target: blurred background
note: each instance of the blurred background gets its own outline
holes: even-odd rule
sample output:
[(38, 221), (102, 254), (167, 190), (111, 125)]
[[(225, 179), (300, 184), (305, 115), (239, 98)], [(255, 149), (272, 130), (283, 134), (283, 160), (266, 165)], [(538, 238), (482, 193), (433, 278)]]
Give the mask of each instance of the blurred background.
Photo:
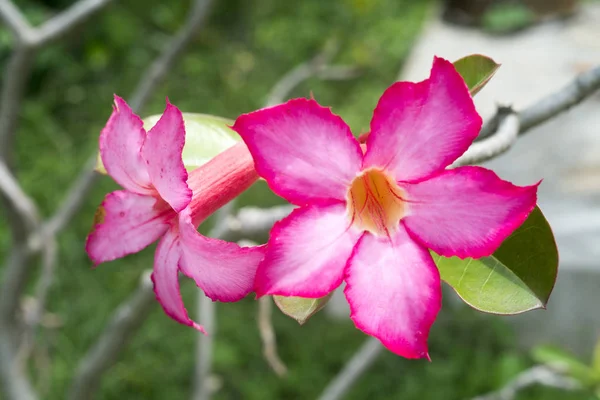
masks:
[[(578, 74), (600, 63), (600, 1), (400, 0), (216, 0), (205, 24), (140, 114), (145, 116), (162, 112), (166, 96), (183, 111), (214, 114), (230, 118), (263, 106), (278, 79), (294, 68), (335, 46), (332, 63), (351, 67), (355, 73), (347, 79), (309, 78), (295, 88), (289, 97), (312, 96), (345, 119), (357, 135), (367, 131), (374, 106), (384, 89), (397, 79), (421, 80), (428, 75), (433, 53), (453, 60), (478, 51), (504, 64), (494, 80), (478, 95), (477, 105), (485, 119), (493, 116), (497, 103), (526, 106), (561, 87)], [(462, 305), (450, 290), (445, 292), (445, 304), (429, 338), (432, 362), (406, 360), (384, 351), (347, 394), (346, 399), (469, 399), (502, 387), (535, 363), (530, 349), (542, 343), (555, 343), (588, 362), (600, 328), (597, 264), (600, 215), (596, 209), (600, 187), (599, 138), (598, 94), (573, 112), (533, 131), (509, 153), (490, 163), (502, 177), (523, 184), (543, 179), (539, 203), (554, 227), (563, 259), (557, 289), (546, 310), (511, 318), (484, 315)], [(48, 217), (97, 145), (98, 134), (110, 114), (113, 92), (128, 99), (140, 76), (187, 17), (189, 1), (116, 0), (63, 39), (42, 49), (35, 61), (22, 108), (13, 156), (18, 179)], [(280, 356), (289, 369), (286, 377), (278, 377), (264, 360), (257, 325), (255, 300), (249, 298), (237, 304), (218, 304), (211, 383), (214, 399), (315, 399), (367, 338), (349, 321), (343, 302), (336, 300), (302, 326), (275, 310), (273, 319)], [(58, 266), (30, 366), (42, 399), (64, 399), (79, 360), (101, 331), (115, 308), (138, 286), (141, 273), (152, 266), (154, 247), (94, 269), (83, 249), (95, 210), (106, 193), (118, 187), (107, 177), (100, 179), (70, 226), (60, 235)], [(171, 321), (155, 303), (153, 311), (114, 367), (105, 374), (97, 399), (189, 399), (193, 384), (196, 332)], [(72, 4), (72, 0), (15, 0), (33, 26)], [(516, 399), (591, 399), (591, 393), (533, 386), (520, 391)], [(241, 198), (237, 206), (282, 204), (260, 181)], [(14, 44), (10, 31), (0, 26), (0, 71), (4, 70)], [(183, 286), (185, 304), (193, 314), (197, 288), (187, 280)], [(4, 257), (10, 247), (10, 233), (0, 218), (0, 254)]]

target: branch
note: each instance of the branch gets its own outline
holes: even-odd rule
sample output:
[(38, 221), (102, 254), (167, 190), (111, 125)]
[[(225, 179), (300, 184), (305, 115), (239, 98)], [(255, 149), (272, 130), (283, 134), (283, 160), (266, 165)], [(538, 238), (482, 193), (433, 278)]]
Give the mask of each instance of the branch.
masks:
[(145, 72), (142, 76), (136, 89), (130, 101), (130, 106), (135, 110), (140, 110), (148, 100), (158, 84), (162, 81), (177, 59), (182, 53), (194, 36), (203, 25), (213, 3), (213, 0), (196, 0), (185, 24), (178, 32), (174, 38), (168, 42), (164, 48), (162, 53)]
[[(600, 89), (600, 65), (590, 70), (581, 74), (571, 82), (552, 94), (545, 97), (544, 98), (518, 113), (520, 126), (519, 135), (526, 133), (531, 129), (567, 111)], [(498, 119), (494, 117), (482, 127), (478, 140), (484, 139), (494, 134)], [(501, 113), (502, 109), (498, 111)]]
[[(213, 342), (216, 331), (216, 307), (213, 301), (205, 295), (203, 291), (199, 290), (197, 292), (198, 305), (197, 318), (208, 334), (197, 333), (196, 356), (196, 366), (194, 382), (194, 389), (192, 398), (195, 400), (209, 400), (212, 393), (212, 389), (209, 384), (209, 379), (211, 371), (213, 354)], [(219, 209), (215, 214), (215, 221), (214, 226), (209, 234), (212, 237), (218, 237), (219, 232), (222, 232), (226, 225), (225, 221), (234, 209), (236, 201), (234, 199)]]
[[(129, 103), (134, 111), (138, 111), (144, 107), (151, 95), (188, 44), (194, 35), (203, 25), (213, 0), (196, 0), (189, 17), (185, 24), (172, 40), (166, 43), (162, 52), (149, 67), (140, 79), (132, 95)], [(97, 159), (97, 152), (93, 153), (89, 158), (76, 181), (67, 191), (67, 195), (49, 222), (48, 229), (52, 232), (58, 233), (67, 225), (80, 208), (94, 185), (98, 175), (94, 170)]]
[(268, 95), (265, 107), (267, 107), (282, 103), (293, 89), (305, 81), (312, 77), (318, 77), (324, 80), (342, 80), (353, 79), (360, 75), (361, 71), (358, 67), (352, 66), (330, 66), (328, 64), (338, 51), (337, 45), (332, 42), (326, 44), (324, 50), (310, 60), (298, 65), (283, 76), (273, 87)]
[(381, 352), (384, 348), (377, 339), (369, 337), (338, 374), (328, 385), (322, 393), (318, 400), (336, 400), (341, 399), (344, 395), (358, 379), (373, 363), (378, 357)]
[(21, 221), (25, 224), (28, 231), (32, 231), (37, 228), (40, 221), (37, 208), (33, 201), (23, 190), (4, 162), (0, 158), (0, 191), (12, 206), (12, 208), (20, 217)]
[(490, 136), (483, 140), (474, 142), (463, 155), (454, 162), (451, 167), (454, 168), (459, 166), (475, 164), (494, 158), (508, 150), (517, 140), (520, 126), (518, 117), (514, 114), (510, 114), (503, 118), (498, 129), (494, 135)]
[(267, 234), (275, 222), (285, 217), (292, 211), (294, 207), (289, 205), (277, 206), (266, 209), (254, 207), (244, 207), (234, 216), (229, 216), (225, 219), (224, 224), (216, 229), (214, 234), (224, 240), (232, 242), (237, 242), (245, 238), (256, 238)]
[(476, 397), (472, 400), (514, 400), (520, 390), (535, 385), (539, 385), (567, 390), (574, 390), (581, 389), (581, 385), (575, 380), (564, 376), (557, 370), (547, 365), (538, 365), (524, 371), (518, 375), (500, 390), (481, 396)]
[[(113, 365), (122, 351), (144, 322), (155, 303), (155, 299), (151, 284), (148, 279), (144, 279), (134, 294), (119, 306), (111, 318), (109, 323), (104, 329), (97, 340), (83, 357), (80, 362), (75, 374), (68, 399), (73, 400), (89, 399), (89, 395), (99, 384), (103, 373)], [(252, 227), (242, 227), (239, 231), (255, 232), (257, 236), (266, 235), (272, 226), (262, 225), (260, 230), (258, 226)], [(228, 229), (219, 229), (219, 235), (214, 236), (225, 240), (230, 234)], [(273, 214), (281, 213), (279, 206), (264, 210), (264, 214), (268, 214), (272, 210)], [(237, 219), (241, 220), (240, 216), (245, 214), (242, 208), (238, 213)], [(263, 223), (268, 218), (264, 218), (257, 222)]]
[(23, 400), (36, 400), (36, 396), (29, 382), (26, 378), (25, 372), (19, 369), (18, 363), (14, 363), (14, 343), (9, 333), (2, 330), (0, 333), (0, 381), (2, 384), (3, 390), (8, 399)]
[(263, 355), (270, 366), (279, 377), (284, 377), (287, 373), (287, 368), (278, 355), (275, 332), (272, 323), (272, 310), (273, 302), (272, 297), (267, 296), (259, 298), (258, 325), (263, 347)]
[(155, 298), (150, 277), (150, 270), (143, 275), (138, 288), (131, 296), (118, 307), (99, 338), (81, 360), (76, 371), (68, 396), (69, 400), (91, 399), (97, 391), (102, 373), (115, 363), (127, 343), (131, 340), (148, 316), (155, 304)]
[(212, 365), (213, 353), (213, 342), (216, 331), (215, 324), (216, 305), (212, 300), (205, 295), (203, 291), (198, 290), (198, 320), (205, 329), (208, 335), (197, 332), (198, 336), (196, 354), (196, 367), (194, 383), (194, 392), (192, 398), (195, 400), (209, 400), (212, 393), (212, 389), (209, 383)]
[(24, 42), (26, 43), (31, 41), (33, 36), (33, 29), (18, 8), (9, 0), (0, 0), (0, 17), (12, 32), (19, 42)]
[(62, 36), (113, 0), (78, 0), (75, 4), (35, 29), (35, 35), (32, 45), (39, 47)]

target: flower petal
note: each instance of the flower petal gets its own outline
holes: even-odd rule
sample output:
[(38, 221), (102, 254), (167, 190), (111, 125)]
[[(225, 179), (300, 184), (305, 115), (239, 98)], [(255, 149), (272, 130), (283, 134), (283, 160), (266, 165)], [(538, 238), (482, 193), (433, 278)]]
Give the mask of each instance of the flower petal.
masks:
[(166, 109), (160, 119), (148, 133), (146, 140), (143, 146), (142, 153), (147, 166), (149, 175), (152, 183), (162, 198), (169, 203), (174, 210), (178, 212), (184, 209), (191, 200), (192, 192), (186, 183), (188, 176), (182, 160), (182, 152), (185, 141), (185, 128), (182, 114), (178, 109), (167, 101)]
[(147, 135), (143, 127), (143, 122), (131, 109), (123, 99), (115, 95), (115, 104), (113, 112), (106, 125), (101, 132), (99, 140), (100, 153), (104, 167), (110, 176), (122, 187), (133, 192), (143, 194), (151, 194), (153, 191), (146, 166), (141, 156), (141, 149)]
[(429, 79), (418, 83), (404, 82), (395, 83), (384, 92), (375, 110), (371, 124), (371, 132), (368, 138), (364, 166), (384, 168), (395, 175), (396, 179), (405, 181), (421, 179), (443, 169), (463, 154), (477, 136), (481, 127), (482, 121), (476, 111), (466, 84), (450, 62), (436, 56)]
[(259, 266), (255, 283), (255, 290), (258, 296), (269, 295), (298, 296), (310, 298), (323, 297), (341, 284), (343, 277), (343, 271), (349, 257), (362, 232), (351, 227), (343, 203), (326, 206), (313, 206), (296, 209), (287, 217), (275, 224), (271, 232), (264, 260)]
[(304, 205), (316, 201), (344, 200), (350, 183), (359, 171), (362, 155), (359, 145), (352, 135), (350, 129), (341, 118), (335, 115), (327, 108), (321, 107), (315, 100), (301, 99), (293, 99), (284, 104), (241, 115), (232, 128), (241, 135), (253, 156), (257, 172), (265, 179), (274, 192), (296, 205)]
[(89, 256), (95, 264), (113, 260), (141, 250), (156, 240), (166, 232), (172, 219), (175, 215), (168, 205), (157, 198), (122, 190), (108, 193), (96, 214), (96, 224), (87, 239), (86, 250)]
[(220, 301), (231, 302), (240, 300), (252, 291), (257, 268), (264, 255), (264, 246), (245, 247), (243, 248), (234, 243), (206, 237), (198, 233), (192, 222), (189, 208), (180, 213), (179, 226), (181, 237), (181, 247), (182, 257), (180, 263), (181, 271), (186, 275), (195, 280), (196, 284), (202, 289), (209, 298)]
[(172, 228), (166, 233), (157, 246), (152, 277), (156, 298), (163, 308), (166, 314), (176, 321), (185, 325), (191, 326), (205, 334), (203, 327), (192, 321), (189, 317), (182, 300), (180, 292), (178, 270), (179, 272), (180, 248), (179, 236), (176, 228)]
[(390, 238), (365, 234), (358, 243), (346, 269), (346, 286), (344, 293), (350, 305), (352, 319), (357, 327), (366, 333), (376, 337), (391, 351), (406, 358), (428, 358), (427, 341), (430, 329), (441, 306), (441, 285), (439, 273), (428, 251), (412, 240), (402, 227)]
[(407, 194), (408, 207), (407, 214), (402, 221), (411, 236), (440, 255), (478, 258), (491, 255), (510, 234), (523, 223), (536, 204), (537, 185), (520, 187), (502, 180), (492, 171), (479, 167), (468, 166), (445, 171), (428, 180), (413, 184), (400, 184)]

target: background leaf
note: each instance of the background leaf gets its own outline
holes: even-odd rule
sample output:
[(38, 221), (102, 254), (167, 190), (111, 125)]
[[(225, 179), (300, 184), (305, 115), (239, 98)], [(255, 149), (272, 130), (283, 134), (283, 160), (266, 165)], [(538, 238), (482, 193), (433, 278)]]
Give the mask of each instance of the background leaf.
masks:
[(472, 96), (474, 96), (486, 85), (496, 72), (500, 66), (491, 58), (478, 54), (474, 54), (461, 58), (453, 63), (457, 71), (463, 78), (469, 89)]
[[(205, 163), (218, 154), (237, 143), (241, 139), (237, 133), (228, 127), (235, 121), (207, 114), (183, 113), (186, 132), (186, 139), (182, 156), (185, 167), (189, 171), (193, 170)], [(162, 115), (158, 114), (144, 118), (144, 127), (147, 131), (153, 127)], [(97, 171), (103, 174), (107, 173), (101, 161), (100, 155), (98, 155)]]
[(312, 316), (322, 309), (329, 301), (334, 292), (331, 293), (323, 297), (314, 299), (310, 298), (295, 297), (273, 296), (274, 301), (275, 303), (283, 313), (295, 319), (298, 323), (302, 325)]
[(464, 260), (455, 257), (447, 258), (434, 254), (434, 260), (439, 268), (442, 279), (448, 283), (466, 303), (478, 310), (489, 313), (510, 315), (545, 307), (555, 282), (558, 266), (558, 253), (552, 232), (548, 223), (539, 208), (536, 207), (525, 222), (508, 238), (492, 256), (479, 259), (468, 258)]
[(584, 386), (592, 386), (598, 384), (600, 381), (600, 375), (590, 367), (581, 361), (572, 354), (558, 347), (547, 345), (542, 345), (533, 349), (532, 356), (536, 362), (549, 365), (556, 368), (560, 371), (580, 382)]

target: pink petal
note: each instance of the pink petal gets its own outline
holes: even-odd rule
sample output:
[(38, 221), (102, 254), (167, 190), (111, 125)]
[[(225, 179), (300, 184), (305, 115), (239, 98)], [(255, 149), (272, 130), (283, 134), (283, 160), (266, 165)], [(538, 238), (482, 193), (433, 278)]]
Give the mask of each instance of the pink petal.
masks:
[(122, 190), (110, 193), (106, 196), (97, 213), (96, 217), (98, 221), (89, 235), (86, 244), (86, 250), (89, 256), (95, 264), (113, 260), (141, 250), (156, 240), (165, 233), (175, 215), (168, 205), (157, 198)]
[(176, 321), (185, 325), (191, 326), (205, 334), (203, 327), (197, 324), (190, 319), (183, 303), (180, 292), (178, 270), (179, 270), (180, 250), (179, 236), (176, 228), (172, 228), (166, 233), (157, 246), (152, 277), (156, 297), (163, 308), (166, 314)]
[(424, 178), (443, 169), (463, 154), (478, 134), (482, 121), (476, 111), (466, 84), (450, 62), (436, 57), (431, 72), (430, 78), (419, 83), (403, 82), (395, 83), (384, 92), (375, 110), (371, 124), (371, 132), (368, 138), (364, 166), (387, 169), (399, 180), (407, 181)]
[(293, 99), (284, 104), (241, 115), (236, 121), (233, 128), (244, 140), (253, 156), (258, 174), (265, 178), (272, 190), (294, 204), (303, 205), (316, 201), (344, 200), (349, 185), (359, 170), (362, 158), (362, 153), (358, 143), (352, 135), (350, 129), (341, 118), (335, 115), (327, 108), (321, 107), (315, 100)]
[(180, 263), (181, 271), (186, 275), (194, 279), (196, 283), (205, 293), (212, 300), (231, 302), (240, 300), (252, 291), (257, 268), (264, 255), (264, 246), (259, 246), (243, 248), (234, 243), (206, 237), (198, 233), (192, 222), (189, 207), (180, 214), (179, 223), (182, 257)]
[(324, 296), (339, 286), (342, 281), (344, 268), (353, 248), (363, 233), (351, 227), (343, 203), (326, 206), (313, 206), (296, 209), (287, 217), (275, 224), (272, 230), (265, 257), (258, 270), (255, 285), (255, 290), (258, 296), (271, 295), (298, 296), (312, 298)]
[(178, 212), (184, 209), (191, 200), (192, 193), (186, 182), (188, 175), (182, 160), (182, 152), (185, 141), (185, 131), (183, 118), (181, 112), (174, 106), (167, 102), (165, 111), (154, 127), (149, 131), (142, 151), (152, 183), (162, 198), (169, 203), (174, 210)]
[(510, 234), (523, 223), (536, 204), (536, 194), (538, 184), (525, 187), (519, 187), (501, 179), (492, 171), (479, 167), (468, 166), (445, 171), (428, 180), (412, 184), (401, 184), (408, 197), (408, 215), (402, 220), (411, 236), (427, 247), (444, 256), (457, 256), (461, 258), (469, 257), (478, 258), (491, 255)]
[(143, 194), (153, 194), (147, 169), (140, 152), (146, 136), (142, 121), (131, 109), (123, 99), (115, 95), (115, 104), (113, 112), (106, 125), (101, 132), (99, 142), (101, 159), (107, 172), (119, 185), (132, 192)]
[(439, 273), (428, 251), (412, 240), (402, 227), (390, 238), (365, 234), (356, 247), (346, 270), (346, 287), (344, 292), (350, 305), (352, 319), (357, 327), (366, 333), (376, 337), (391, 351), (406, 358), (428, 358), (427, 341), (430, 329), (441, 306), (441, 286)]

